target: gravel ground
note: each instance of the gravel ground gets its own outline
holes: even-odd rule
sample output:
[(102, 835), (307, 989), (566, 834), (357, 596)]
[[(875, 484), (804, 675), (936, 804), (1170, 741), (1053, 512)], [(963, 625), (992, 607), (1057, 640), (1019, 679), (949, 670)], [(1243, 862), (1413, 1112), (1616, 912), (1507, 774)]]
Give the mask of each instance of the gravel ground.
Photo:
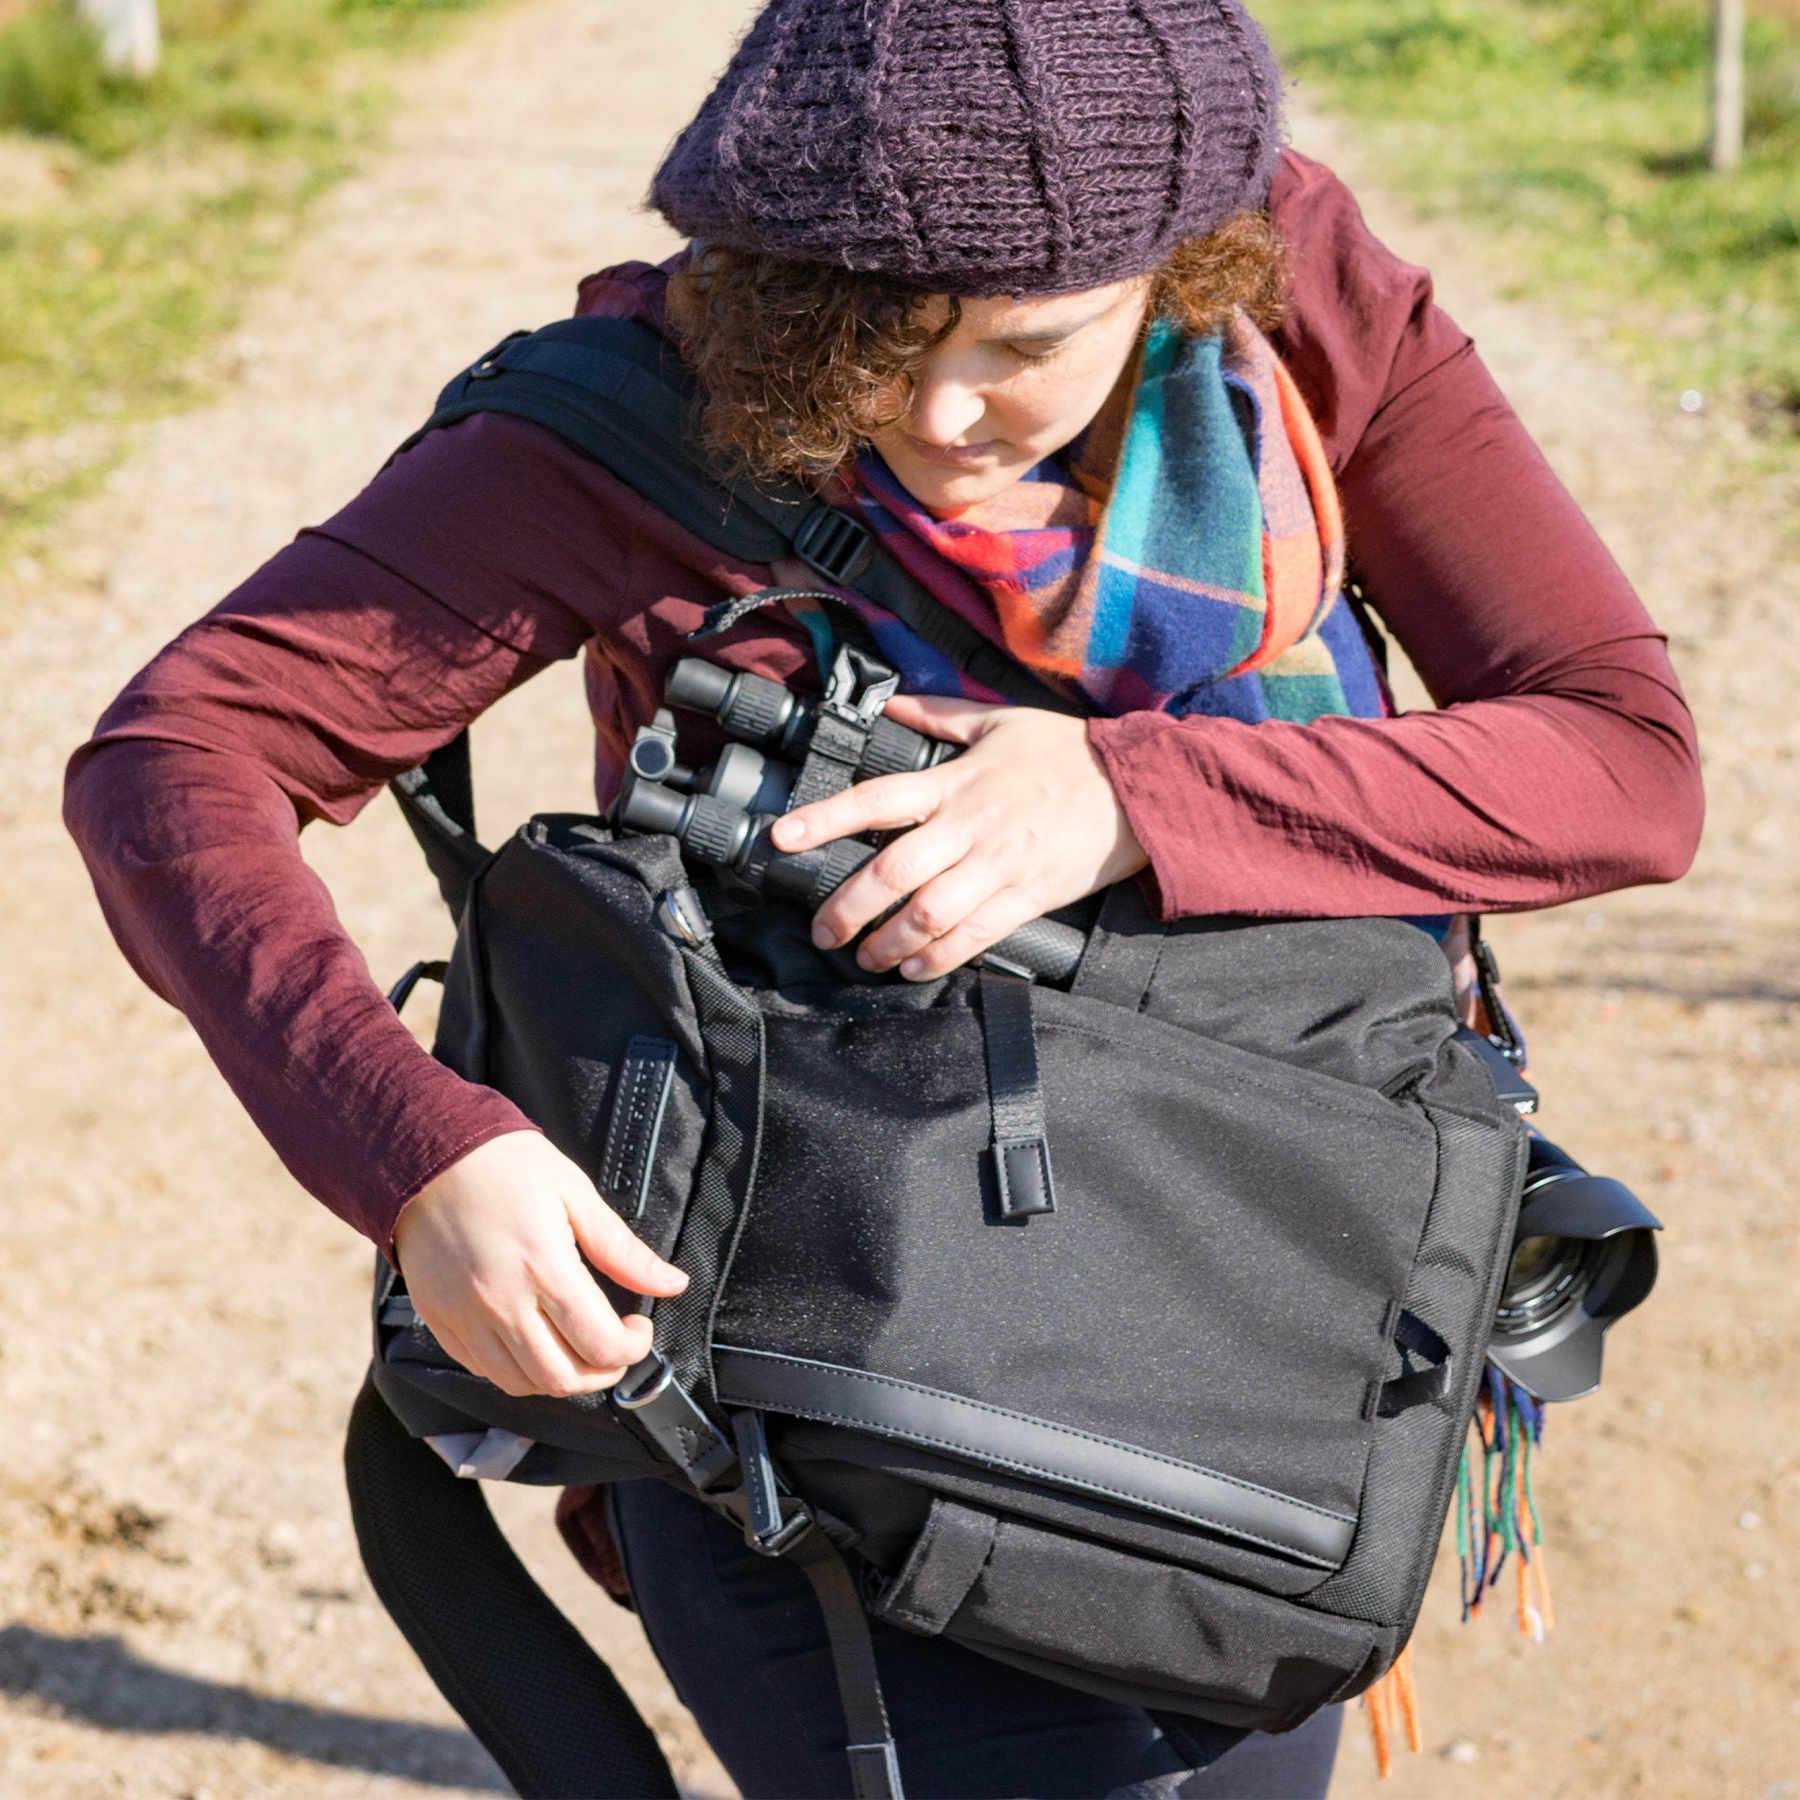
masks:
[[(743, 6), (672, 0), (653, 11), (527, 0), (418, 69), (390, 150), (330, 200), (286, 276), (215, 356), (222, 393), (210, 409), (161, 423), (39, 563), (0, 572), (0, 621), (15, 679), (0, 755), (7, 939), (0, 1147), (10, 1196), (0, 1277), (0, 1791), (15, 1797), (485, 1795), (503, 1784), (430, 1687), (365, 1587), (340, 1496), (336, 1446), (362, 1358), (366, 1248), (295, 1189), (233, 1103), (181, 1020), (137, 985), (108, 941), (55, 811), (61, 762), (125, 675), (304, 523), (333, 511), (425, 410), (442, 376), (508, 329), (565, 312), (578, 272), (670, 242), (634, 205), (653, 160), (716, 71)], [(1658, 1301), (1617, 1335), (1605, 1394), (1555, 1419), (1541, 1474), (1562, 1625), (1541, 1649), (1492, 1620), (1463, 1631), (1443, 1585), (1418, 1640), (1429, 1752), (1388, 1786), (1394, 1797), (1800, 1794), (1800, 1693), (1792, 1596), (1800, 1506), (1800, 1418), (1777, 1372), (1797, 1349), (1789, 1115), (1797, 1057), (1793, 831), (1795, 645), (1779, 613), (1793, 604), (1794, 494), (1754, 475), (1732, 425), (1637, 391), (1556, 320), (1511, 305), (1479, 242), (1443, 223), (1422, 226), (1357, 172), (1354, 146), (1303, 115), (1296, 139), (1349, 172), (1389, 241), (1426, 264), (1671, 634), (1706, 736), (1712, 822), (1699, 869), (1682, 885), (1502, 923), (1496, 935), (1532, 1034), (1551, 1133), (1640, 1191), (1671, 1225)], [(443, 925), (391, 808), (376, 805), (352, 833), (312, 833), (308, 848), (379, 974), (442, 944)], [(586, 761), (578, 681), (560, 670), (485, 719), (478, 735), (484, 816), (505, 823), (538, 806), (580, 806)], [(506, 1493), (499, 1508), (530, 1561), (622, 1667), (697, 1793), (729, 1792), (623, 1616), (585, 1585), (553, 1540), (542, 1495)], [(1366, 1754), (1351, 1737), (1337, 1792), (1372, 1794)]]

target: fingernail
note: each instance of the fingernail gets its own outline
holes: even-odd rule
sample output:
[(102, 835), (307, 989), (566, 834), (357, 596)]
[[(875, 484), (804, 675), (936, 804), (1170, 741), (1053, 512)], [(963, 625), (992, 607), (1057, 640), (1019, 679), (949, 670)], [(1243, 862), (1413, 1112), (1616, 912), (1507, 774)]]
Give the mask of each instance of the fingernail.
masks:
[(922, 958), (917, 957), (905, 959), (900, 966), (900, 972), (906, 979), (916, 979), (924, 973), (925, 965)]
[(804, 842), (807, 834), (805, 822), (791, 818), (779, 820), (772, 829), (772, 833), (778, 845), (783, 848), (793, 848)]
[(829, 927), (822, 925), (814, 925), (812, 932), (812, 940), (815, 946), (825, 950), (834, 947), (836, 940), (835, 934)]

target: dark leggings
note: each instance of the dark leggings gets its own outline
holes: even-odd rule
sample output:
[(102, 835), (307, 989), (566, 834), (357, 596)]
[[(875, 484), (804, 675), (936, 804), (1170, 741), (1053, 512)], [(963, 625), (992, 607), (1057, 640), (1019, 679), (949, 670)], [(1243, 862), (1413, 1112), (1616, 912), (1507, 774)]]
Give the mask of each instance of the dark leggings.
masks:
[[(915, 1635), (877, 1622), (871, 1627), (909, 1800), (1163, 1800), (1178, 1795), (1220, 1800), (1320, 1800), (1327, 1790), (1340, 1726), (1339, 1709), (1329, 1708), (1293, 1734), (1246, 1737), (1198, 1774), (1194, 1746), (1172, 1743), (1145, 1712), (1018, 1672), (944, 1640)], [(789, 1565), (750, 1552), (734, 1527), (661, 1482), (638, 1482), (612, 1490), (612, 1519), (633, 1595), (652, 1647), (674, 1687), (747, 1800), (831, 1800), (847, 1793), (844, 1729), (819, 1608), (804, 1577)]]

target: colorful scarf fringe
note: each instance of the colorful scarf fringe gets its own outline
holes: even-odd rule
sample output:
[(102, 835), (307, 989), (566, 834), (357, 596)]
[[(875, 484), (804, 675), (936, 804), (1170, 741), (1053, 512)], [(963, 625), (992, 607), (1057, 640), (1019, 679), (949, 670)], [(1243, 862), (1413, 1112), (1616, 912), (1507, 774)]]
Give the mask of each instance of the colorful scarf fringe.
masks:
[[(1220, 335), (1194, 339), (1165, 322), (1151, 328), (1140, 354), (1136, 382), (1069, 449), (992, 499), (941, 519), (916, 501), (871, 450), (835, 485), (830, 498), (858, 515), (934, 595), (1024, 665), (1107, 714), (1146, 710), (1303, 722), (1328, 714), (1380, 717), (1391, 708), (1360, 623), (1342, 593), (1344, 551), (1341, 512), (1321, 441), (1297, 389), (1262, 334), (1241, 315)], [(988, 698), (890, 615), (859, 601), (880, 649), (900, 672), (906, 691)], [(817, 639), (824, 621), (805, 619)]]
[[(1542, 1530), (1532, 1486), (1532, 1463), (1543, 1433), (1544, 1405), (1489, 1363), (1485, 1369), (1469, 1434), (1459, 1464), (1453, 1507), (1463, 1621), (1476, 1619), (1511, 1558), (1516, 1572), (1515, 1616), (1520, 1633), (1540, 1643), (1555, 1623)], [(1396, 1719), (1403, 1724), (1409, 1749), (1418, 1753), (1422, 1746), (1410, 1643), (1389, 1670), (1362, 1695), (1379, 1773), (1384, 1780), (1390, 1773)]]
[[(1541, 1641), (1554, 1622), (1540, 1520), (1532, 1489), (1532, 1458), (1543, 1433), (1544, 1405), (1490, 1364), (1487, 1368), (1472, 1427), (1473, 1443), (1465, 1448), (1459, 1467), (1456, 1495), (1456, 1539), (1461, 1572), (1462, 1614), (1465, 1621), (1480, 1615), (1485, 1596), (1496, 1587), (1509, 1557), (1515, 1558), (1517, 1595), (1516, 1616), (1520, 1633)], [(1470, 1448), (1479, 1448), (1480, 1468), (1475, 1470)]]

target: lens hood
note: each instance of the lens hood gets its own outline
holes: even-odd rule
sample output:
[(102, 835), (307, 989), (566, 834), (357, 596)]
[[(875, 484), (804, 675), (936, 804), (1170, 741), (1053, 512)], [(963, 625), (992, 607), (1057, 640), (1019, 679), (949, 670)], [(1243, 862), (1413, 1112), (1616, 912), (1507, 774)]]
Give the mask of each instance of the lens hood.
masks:
[[(1642, 1303), (1655, 1284), (1658, 1262), (1654, 1235), (1661, 1223), (1622, 1182), (1588, 1173), (1551, 1142), (1535, 1136), (1515, 1237), (1515, 1259), (1487, 1355), (1502, 1372), (1542, 1401), (1571, 1400), (1590, 1393), (1600, 1384), (1605, 1333), (1613, 1322)], [(1521, 1250), (1535, 1245), (1528, 1278), (1520, 1275)]]

